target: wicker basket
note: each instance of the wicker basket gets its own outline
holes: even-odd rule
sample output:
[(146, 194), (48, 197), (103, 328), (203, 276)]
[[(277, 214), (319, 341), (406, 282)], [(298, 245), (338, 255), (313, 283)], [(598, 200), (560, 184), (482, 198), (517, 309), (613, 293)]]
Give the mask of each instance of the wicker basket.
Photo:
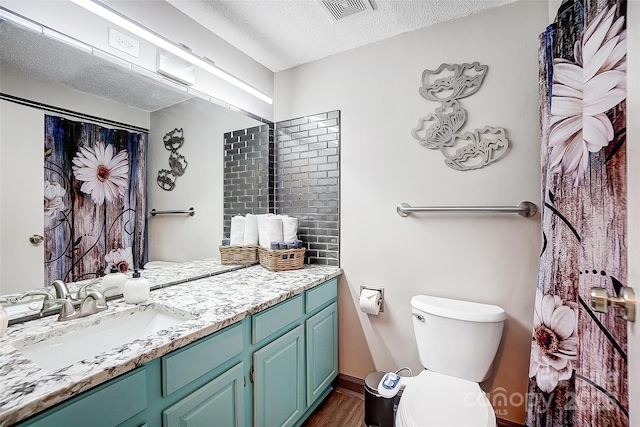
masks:
[(271, 271), (281, 271), (294, 270), (303, 268), (305, 248), (297, 249), (269, 250), (259, 246), (258, 251), (259, 261), (261, 265)]
[(258, 257), (257, 252), (258, 246), (252, 245), (247, 246), (219, 246), (221, 260), (221, 264), (225, 265), (236, 264), (253, 264), (258, 262)]

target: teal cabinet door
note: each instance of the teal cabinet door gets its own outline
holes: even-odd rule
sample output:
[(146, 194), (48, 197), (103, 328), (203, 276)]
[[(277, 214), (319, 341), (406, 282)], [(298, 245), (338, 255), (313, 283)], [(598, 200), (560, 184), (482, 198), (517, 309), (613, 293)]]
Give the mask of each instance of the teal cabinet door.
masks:
[(304, 328), (302, 324), (254, 353), (253, 359), (255, 376), (254, 383), (254, 427), (286, 427), (294, 425), (305, 411), (304, 386)]
[(163, 427), (244, 427), (244, 385), (243, 364), (239, 363), (172, 406), (163, 411)]
[(307, 405), (309, 406), (325, 392), (333, 380), (338, 374), (338, 346), (337, 303), (333, 303), (318, 313), (311, 317), (306, 322), (306, 345), (307, 363), (306, 367), (307, 377)]

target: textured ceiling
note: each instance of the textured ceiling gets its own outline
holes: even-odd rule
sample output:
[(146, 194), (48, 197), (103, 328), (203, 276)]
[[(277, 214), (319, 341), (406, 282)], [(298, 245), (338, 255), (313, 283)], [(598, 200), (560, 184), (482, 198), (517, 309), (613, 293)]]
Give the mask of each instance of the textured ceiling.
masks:
[(171, 4), (211, 31), (274, 72), (280, 71), (403, 33), (510, 3), (517, 0), (370, 0), (375, 10), (370, 13), (359, 13), (337, 22), (330, 17), (318, 0), (166, 0)]
[[(324, 10), (319, 0), (166, 0), (190, 17), (271, 70), (276, 72), (413, 30), (509, 3), (517, 0), (372, 0), (373, 12), (355, 14), (337, 22)], [(14, 26), (6, 22), (0, 22), (0, 67), (31, 77), (109, 99), (151, 112), (176, 104), (190, 98), (186, 93), (172, 90), (167, 86), (48, 38)]]

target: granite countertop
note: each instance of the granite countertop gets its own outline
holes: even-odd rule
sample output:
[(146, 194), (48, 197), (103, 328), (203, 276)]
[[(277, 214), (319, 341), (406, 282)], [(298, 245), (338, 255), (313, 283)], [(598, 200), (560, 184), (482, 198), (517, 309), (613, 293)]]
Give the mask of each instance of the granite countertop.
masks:
[[(247, 265), (223, 265), (218, 258), (211, 258), (180, 263), (159, 267), (141, 270), (142, 274), (149, 282), (152, 290), (198, 279), (221, 274), (245, 268)], [(0, 295), (0, 304), (3, 304), (10, 314), (10, 323), (16, 323), (14, 317), (32, 320), (39, 317), (42, 299), (40, 295), (23, 298), (24, 292)], [(67, 283), (69, 290), (74, 294), (81, 286), (99, 284), (103, 278), (81, 280)], [(127, 278), (132, 278), (132, 271), (126, 273)], [(37, 288), (33, 291), (48, 291), (44, 288)], [(33, 309), (27, 306), (37, 300)], [(109, 293), (110, 298), (113, 293)]]
[[(8, 426), (142, 365), (289, 298), (341, 274), (342, 270), (335, 266), (305, 265), (303, 269), (283, 272), (272, 272), (259, 265), (211, 276), (207, 265), (214, 261), (204, 260), (199, 264), (188, 263), (185, 267), (191, 270), (191, 277), (200, 277), (198, 267), (206, 270), (205, 277), (152, 291), (148, 301), (137, 305), (125, 303), (123, 299), (110, 301), (108, 310), (84, 318), (58, 323), (56, 315), (10, 326), (0, 341), (0, 427)], [(14, 345), (33, 343), (99, 323), (109, 318), (122, 317), (150, 309), (157, 309), (187, 317), (183, 323), (107, 351), (98, 356), (77, 362), (71, 360), (69, 366), (53, 371), (46, 371), (23, 355)], [(185, 277), (179, 266), (170, 266), (147, 271), (150, 281), (158, 284), (180, 276)]]

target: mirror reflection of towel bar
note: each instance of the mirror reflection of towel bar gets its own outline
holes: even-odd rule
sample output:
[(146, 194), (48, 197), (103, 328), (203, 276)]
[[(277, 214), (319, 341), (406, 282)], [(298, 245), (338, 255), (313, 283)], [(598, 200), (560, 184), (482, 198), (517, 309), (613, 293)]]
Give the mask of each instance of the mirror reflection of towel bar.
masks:
[(151, 210), (150, 213), (151, 216), (161, 215), (168, 214), (187, 214), (190, 216), (194, 216), (195, 214), (195, 210), (192, 206), (187, 210), (166, 210), (158, 211), (154, 209)]
[(531, 217), (535, 215), (537, 211), (537, 207), (533, 202), (525, 201), (516, 206), (466, 206), (453, 207), (449, 206), (431, 207), (413, 207), (406, 203), (401, 203), (396, 207), (396, 211), (400, 216), (405, 217), (414, 212), (428, 212), (451, 213), (516, 213), (523, 217)]

